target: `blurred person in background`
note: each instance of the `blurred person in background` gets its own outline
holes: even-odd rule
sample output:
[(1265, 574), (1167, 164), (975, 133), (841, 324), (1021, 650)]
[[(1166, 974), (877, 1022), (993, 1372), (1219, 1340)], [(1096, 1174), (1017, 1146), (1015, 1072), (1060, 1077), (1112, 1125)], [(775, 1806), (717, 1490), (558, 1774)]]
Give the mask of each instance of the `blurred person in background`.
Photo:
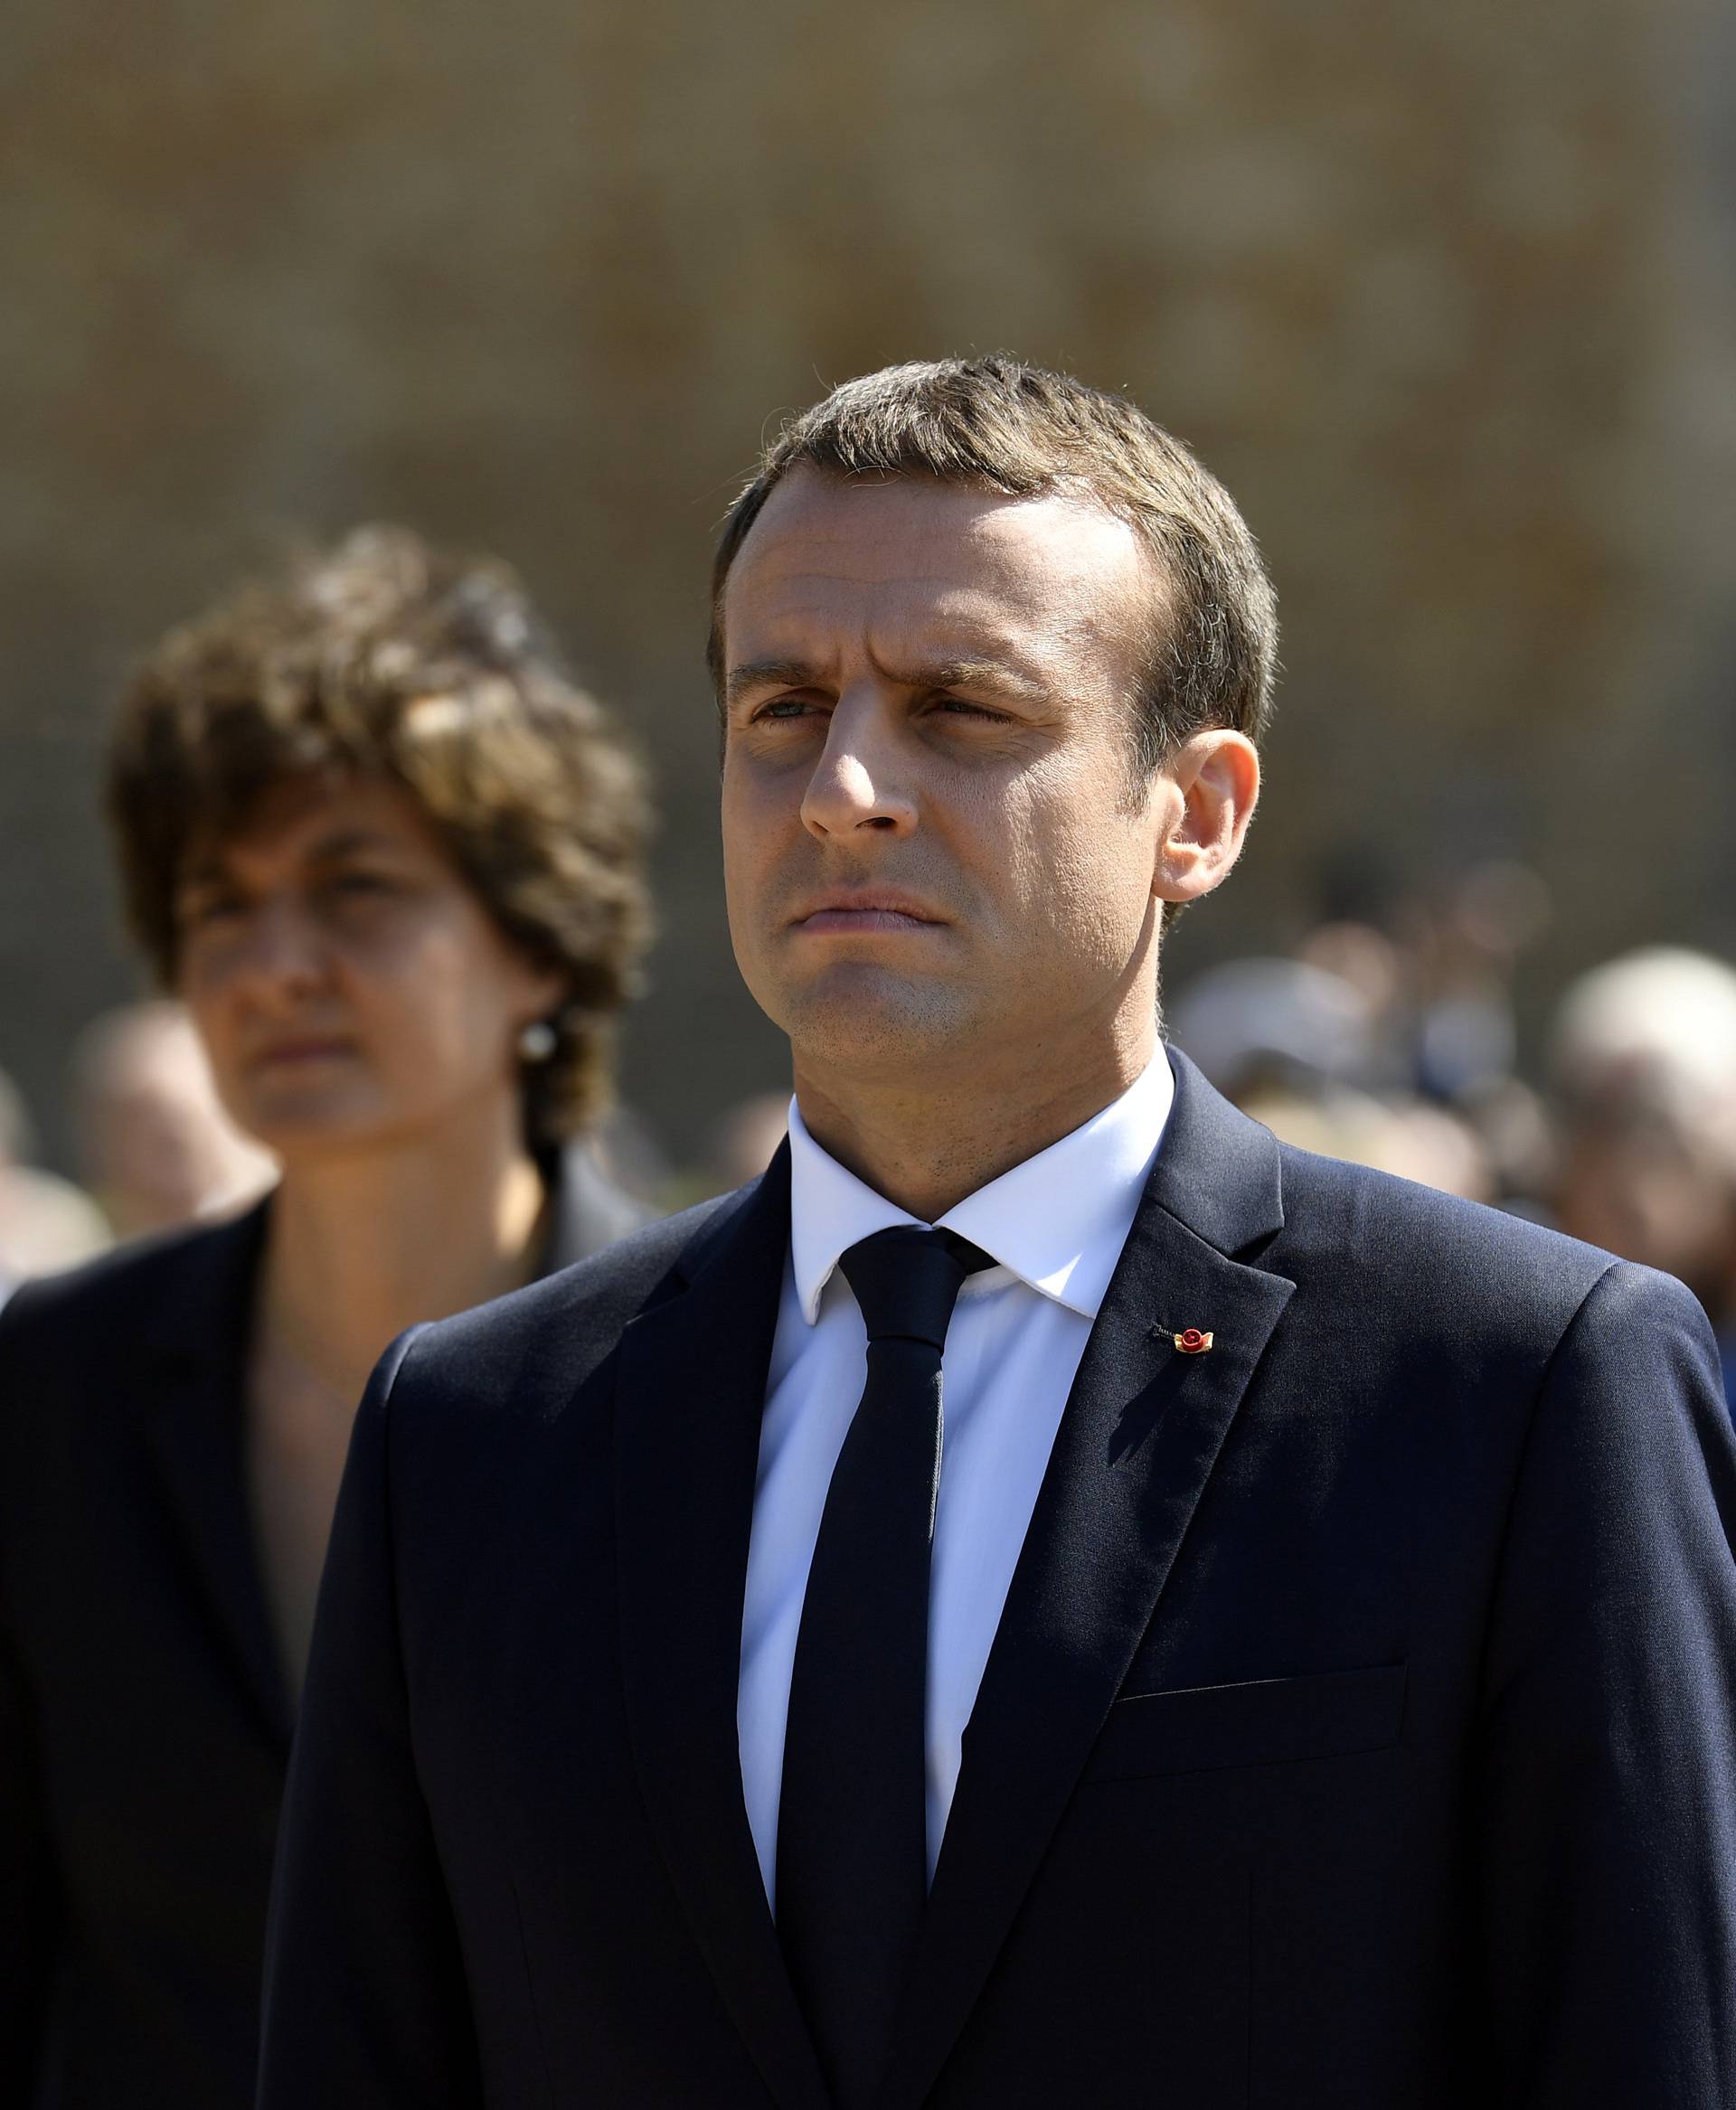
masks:
[(109, 1241), (108, 1228), (97, 1205), (72, 1183), (27, 1163), (31, 1147), (30, 1126), (20, 1095), (4, 1072), (0, 1072), (0, 1304), (25, 1276), (75, 1264), (102, 1250)]
[(750, 1096), (727, 1109), (712, 1126), (705, 1155), (704, 1192), (708, 1194), (730, 1192), (763, 1173), (788, 1135), (790, 1099), (788, 1092), (769, 1091)]
[(237, 1130), (218, 1098), (204, 1049), (183, 1005), (165, 999), (123, 1006), (93, 1020), (79, 1037), (72, 1054), (73, 1113), (84, 1174), (116, 1235), (124, 1239), (170, 1229), (255, 1201), (278, 1176), (272, 1156)]
[(1572, 1235), (1677, 1276), (1694, 1292), (1712, 1320), (1722, 1357), (1726, 1394), (1736, 1412), (1736, 969), (1713, 956), (1662, 946), (1625, 955), (1587, 974), (1566, 992), (1554, 1022), (1550, 1065), (1561, 1135), (1556, 1206), (1561, 1227)]
[(1170, 1013), (1172, 1036), (1225, 1095), (1288, 1143), (1534, 1218), (1548, 1218), (1553, 1148), (1540, 1096), (1512, 1072), (1517, 1043), (1511, 994), (1518, 961), (1549, 922), (1548, 890), (1530, 868), (1505, 858), (1479, 861), (1421, 890), (1407, 889), (1354, 858), (1322, 873), (1326, 916), (1298, 937), (1291, 957), (1248, 957), (1205, 970), (1184, 986)]
[[(1210, 969), (1189, 983), (1172, 1009), (1170, 1036), (1231, 1102), (1293, 1146), (1395, 1174), (1473, 1201), (1495, 1199), (1495, 1173), (1478, 1136), (1456, 1113), (1395, 1087), (1395, 1050), (1384, 1026), (1384, 996), (1370, 978), (1303, 958), (1253, 957)], [(1364, 957), (1381, 939), (1341, 924), (1332, 928), (1335, 937), (1368, 938)]]
[(648, 918), (639, 865), (646, 808), (638, 770), (597, 704), (558, 669), (510, 570), (437, 553), (403, 530), (369, 529), (164, 638), (132, 680), (112, 742), (110, 806), (132, 921), (162, 984), (187, 1007), (228, 1116), (281, 1164), (280, 1184), (241, 1216), (151, 1241), (13, 1297), (0, 1323), (0, 2102), (74, 2110), (237, 2110), (252, 2101), (266, 1898), (281, 1791), (323, 1556), (354, 1406), (374, 1358), (404, 1328), (484, 1300), (595, 1250), (643, 1218), (599, 1173), (582, 1139), (609, 1100), (612, 1019), (629, 994)]

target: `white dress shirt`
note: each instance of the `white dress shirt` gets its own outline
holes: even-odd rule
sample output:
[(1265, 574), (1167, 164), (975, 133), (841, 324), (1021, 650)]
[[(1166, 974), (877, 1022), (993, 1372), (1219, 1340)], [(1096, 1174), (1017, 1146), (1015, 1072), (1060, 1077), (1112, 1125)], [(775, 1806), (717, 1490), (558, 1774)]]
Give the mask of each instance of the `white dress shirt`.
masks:
[[(969, 1196), (938, 1220), (990, 1254), (997, 1264), (965, 1280), (948, 1334), (943, 1362), (943, 1449), (931, 1566), (927, 1710), (928, 1850), (931, 1880), (959, 1771), (961, 1745), (1072, 1380), (1159, 1146), (1173, 1097), (1173, 1077), (1161, 1046), (1147, 1069), (1121, 1097), (1078, 1129)], [(737, 1716), (745, 1802), (769, 1898), (775, 1899), (776, 1847), (789, 1684), (803, 1600), (830, 1479), (865, 1380), (865, 1329), (837, 1259), (875, 1230), (918, 1221), (847, 1172), (813, 1140), (791, 1103), (791, 1241), (768, 1380), (746, 1582)]]

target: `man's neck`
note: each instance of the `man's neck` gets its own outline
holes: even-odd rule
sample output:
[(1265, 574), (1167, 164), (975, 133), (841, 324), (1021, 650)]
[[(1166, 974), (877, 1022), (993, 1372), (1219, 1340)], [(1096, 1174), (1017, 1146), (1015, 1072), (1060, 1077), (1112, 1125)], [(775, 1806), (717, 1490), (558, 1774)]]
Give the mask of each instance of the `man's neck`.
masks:
[(969, 1080), (884, 1079), (815, 1073), (796, 1059), (795, 1088), (803, 1122), (817, 1144), (873, 1190), (924, 1222), (933, 1222), (970, 1194), (1070, 1134), (1121, 1096), (1144, 1071), (1156, 1050), (1156, 1022), (1107, 1044), (1095, 1057), (1061, 1069), (1040, 1051), (1026, 1069), (1006, 1060), (982, 1067)]

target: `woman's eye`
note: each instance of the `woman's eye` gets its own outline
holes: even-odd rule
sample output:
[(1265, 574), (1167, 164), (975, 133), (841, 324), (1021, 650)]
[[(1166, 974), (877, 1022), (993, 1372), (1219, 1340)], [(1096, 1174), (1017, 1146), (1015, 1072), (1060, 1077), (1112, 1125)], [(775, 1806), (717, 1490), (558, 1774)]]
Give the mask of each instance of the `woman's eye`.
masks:
[(177, 911), (177, 920), (184, 929), (203, 929), (239, 914), (242, 906), (238, 897), (211, 894), (198, 897), (182, 903)]

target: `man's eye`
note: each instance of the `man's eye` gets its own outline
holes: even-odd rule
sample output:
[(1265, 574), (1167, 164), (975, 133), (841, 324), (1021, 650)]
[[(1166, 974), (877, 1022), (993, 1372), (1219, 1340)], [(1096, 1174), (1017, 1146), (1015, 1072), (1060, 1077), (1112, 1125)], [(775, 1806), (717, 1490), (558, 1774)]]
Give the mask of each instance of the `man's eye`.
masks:
[(772, 721), (786, 722), (799, 719), (811, 711), (812, 706), (803, 699), (779, 698), (765, 704), (756, 715), (760, 721)]
[(934, 698), (932, 708), (945, 715), (967, 717), (991, 721), (1001, 721), (1006, 714), (965, 699), (947, 696)]

